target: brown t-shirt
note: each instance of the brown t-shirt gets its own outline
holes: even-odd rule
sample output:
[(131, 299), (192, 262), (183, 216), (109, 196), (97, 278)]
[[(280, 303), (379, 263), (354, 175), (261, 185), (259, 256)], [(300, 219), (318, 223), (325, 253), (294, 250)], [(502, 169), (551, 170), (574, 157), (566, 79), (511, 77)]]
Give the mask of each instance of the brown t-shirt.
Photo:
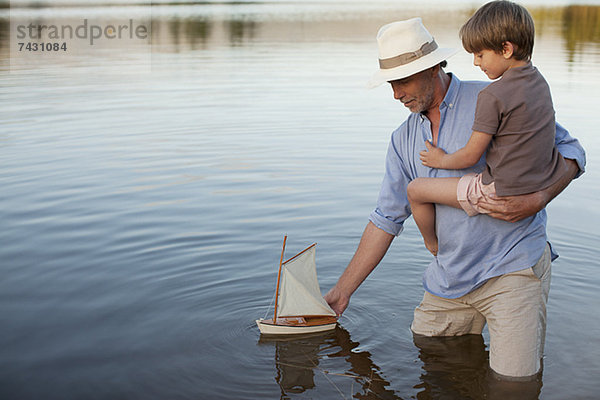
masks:
[(497, 195), (504, 196), (532, 193), (543, 189), (555, 183), (566, 171), (566, 164), (555, 146), (555, 126), (554, 111), (549, 86), (537, 69), (529, 63), (525, 66), (512, 68), (505, 72), (500, 80), (493, 82), (479, 93), (477, 103), (473, 130), (494, 135), (486, 154), (486, 168), (483, 172), (482, 178), (484, 185), (494, 182)]

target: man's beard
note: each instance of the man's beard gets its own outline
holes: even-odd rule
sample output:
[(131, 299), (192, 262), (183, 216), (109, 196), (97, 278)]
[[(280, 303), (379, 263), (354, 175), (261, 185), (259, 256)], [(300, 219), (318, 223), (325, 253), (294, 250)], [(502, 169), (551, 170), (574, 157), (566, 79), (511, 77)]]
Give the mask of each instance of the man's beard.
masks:
[(422, 113), (426, 111), (430, 108), (433, 103), (434, 97), (433, 85), (428, 85), (420, 92), (424, 94), (414, 100), (415, 105), (410, 105), (409, 110), (414, 113)]

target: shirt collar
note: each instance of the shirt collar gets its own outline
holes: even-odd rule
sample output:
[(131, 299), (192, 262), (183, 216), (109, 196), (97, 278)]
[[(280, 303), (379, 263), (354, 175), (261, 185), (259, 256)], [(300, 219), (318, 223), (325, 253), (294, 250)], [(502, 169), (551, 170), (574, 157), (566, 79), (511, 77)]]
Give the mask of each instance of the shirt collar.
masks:
[(504, 73), (502, 77), (509, 76), (510, 78), (513, 74), (517, 74), (517, 75), (530, 72), (534, 70), (534, 68), (530, 60), (527, 64), (519, 67), (514, 67), (509, 69)]
[(440, 110), (445, 107), (453, 108), (456, 102), (460, 86), (460, 81), (453, 73), (448, 73), (451, 79), (449, 86), (443, 101), (440, 106)]

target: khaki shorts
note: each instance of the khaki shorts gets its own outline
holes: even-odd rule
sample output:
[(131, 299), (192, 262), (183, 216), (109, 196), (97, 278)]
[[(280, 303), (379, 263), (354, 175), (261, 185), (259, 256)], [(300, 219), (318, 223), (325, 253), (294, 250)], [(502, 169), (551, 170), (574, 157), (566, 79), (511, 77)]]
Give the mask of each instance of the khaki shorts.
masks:
[(445, 299), (426, 292), (420, 305), (415, 309), (413, 322), (411, 328), (415, 334), (427, 336), (458, 336), (468, 334), (481, 334), (484, 326), (487, 321), (490, 337), (490, 367), (495, 373), (508, 378), (520, 378), (531, 377), (540, 371), (544, 347), (546, 324), (546, 306), (550, 284), (551, 268), (551, 257), (549, 245), (546, 245), (543, 255), (533, 267), (490, 279), (485, 284), (468, 294), (456, 299)]
[(482, 213), (488, 213), (488, 211), (484, 210), (478, 204), (484, 197), (488, 197), (492, 194), (496, 194), (494, 181), (487, 185), (483, 184), (482, 179), (482, 174), (474, 174), (470, 173), (461, 177), (457, 185), (457, 199), (462, 208), (470, 217)]

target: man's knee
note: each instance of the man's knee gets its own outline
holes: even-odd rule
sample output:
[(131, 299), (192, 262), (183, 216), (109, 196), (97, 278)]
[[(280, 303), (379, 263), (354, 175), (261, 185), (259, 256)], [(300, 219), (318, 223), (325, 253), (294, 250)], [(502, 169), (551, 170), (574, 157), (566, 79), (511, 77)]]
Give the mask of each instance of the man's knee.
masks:
[(481, 334), (485, 323), (485, 319), (477, 310), (454, 299), (444, 299), (425, 292), (423, 299), (419, 306), (415, 308), (413, 322), (410, 328), (414, 334), (430, 337), (451, 336), (460, 336), (470, 334)]

